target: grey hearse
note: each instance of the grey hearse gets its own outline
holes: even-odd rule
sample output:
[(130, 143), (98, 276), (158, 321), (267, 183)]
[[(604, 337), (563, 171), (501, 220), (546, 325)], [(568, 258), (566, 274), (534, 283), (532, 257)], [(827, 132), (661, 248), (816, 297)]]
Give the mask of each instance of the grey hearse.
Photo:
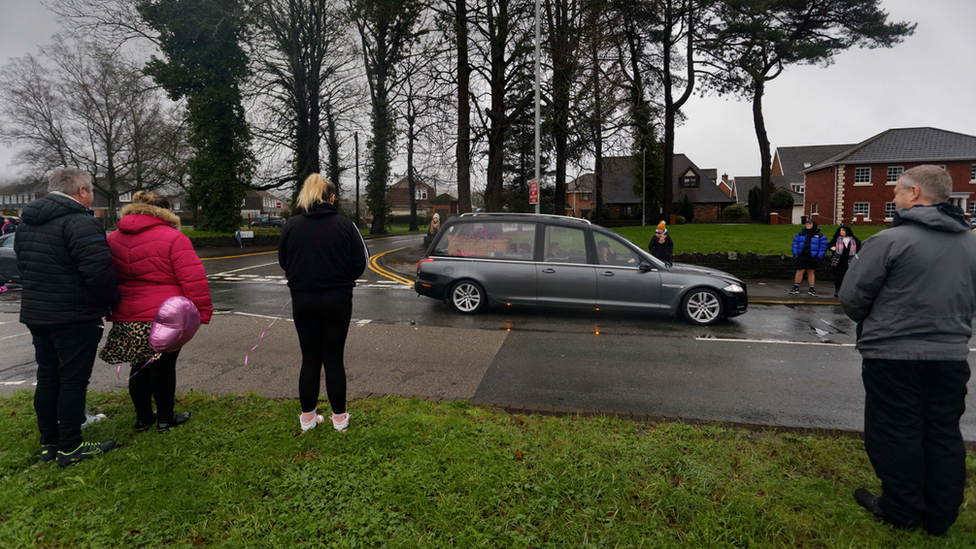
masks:
[(666, 264), (617, 234), (583, 219), (550, 215), (498, 213), (473, 213), (451, 218), (442, 226), (417, 266), (415, 289), (418, 294), (447, 302), (461, 314), (474, 314), (489, 306), (543, 306), (637, 311), (668, 315), (681, 315), (691, 323), (705, 325), (746, 312), (748, 303), (746, 285), (734, 276), (718, 270), (681, 264)]

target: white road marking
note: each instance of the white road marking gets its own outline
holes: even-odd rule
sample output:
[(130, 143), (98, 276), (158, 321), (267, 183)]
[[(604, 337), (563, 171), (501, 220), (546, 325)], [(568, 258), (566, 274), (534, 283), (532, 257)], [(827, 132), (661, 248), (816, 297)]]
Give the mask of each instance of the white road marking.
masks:
[(356, 323), (358, 327), (362, 327), (371, 322), (371, 320), (369, 319), (364, 319), (356, 321)]
[(4, 341), (16, 338), (25, 336), (30, 335), (30, 332), (26, 332), (24, 333), (18, 334), (1, 338), (0, 337), (0, 341)]
[(8, 386), (13, 385), (20, 385), (26, 383), (26, 380), (23, 380), (19, 381), (12, 381), (0, 382), (0, 385), (4, 385)]
[(264, 267), (274, 265), (280, 265), (277, 261), (274, 262), (241, 268), (223, 272), (221, 273), (216, 273), (208, 276), (223, 276), (229, 274), (235, 273), (246, 270)]
[(803, 342), (797, 341), (778, 340), (756, 339), (717, 338), (713, 337), (695, 337), (697, 341), (729, 342), (740, 343), (780, 344), (789, 345), (829, 346), (834, 347), (854, 347), (856, 344), (848, 343)]
[[(233, 314), (238, 315), (253, 317), (269, 319), (275, 319), (279, 317), (242, 312), (235, 311)], [(280, 320), (286, 320), (284, 321), (294, 322), (294, 320), (290, 318), (280, 318)]]

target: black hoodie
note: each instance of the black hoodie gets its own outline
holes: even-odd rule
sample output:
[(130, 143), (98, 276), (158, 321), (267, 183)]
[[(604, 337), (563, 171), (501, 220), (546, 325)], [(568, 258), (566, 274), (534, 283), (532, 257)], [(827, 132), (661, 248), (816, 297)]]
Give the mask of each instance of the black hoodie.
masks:
[(290, 218), (282, 231), (279, 242), (279, 263), (286, 273), (289, 288), (296, 291), (315, 291), (338, 290), (351, 295), (357, 278), (364, 272), (369, 256), (367, 248), (361, 234), (352, 221), (340, 215), (332, 204), (319, 203), (303, 214)]
[(15, 242), (15, 249), (22, 278), (23, 290), (20, 315), (20, 322), (30, 325), (52, 325), (99, 319), (110, 314), (111, 308), (121, 300), (114, 269), (111, 250), (107, 242), (105, 229), (82, 205), (69, 196), (59, 193), (52, 193), (25, 206)]

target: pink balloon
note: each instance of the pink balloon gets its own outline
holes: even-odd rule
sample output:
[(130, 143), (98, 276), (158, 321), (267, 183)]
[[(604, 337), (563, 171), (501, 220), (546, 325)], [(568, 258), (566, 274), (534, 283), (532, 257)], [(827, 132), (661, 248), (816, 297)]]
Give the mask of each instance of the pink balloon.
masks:
[(192, 338), (200, 327), (201, 322), (199, 312), (191, 300), (183, 296), (174, 296), (165, 300), (160, 306), (151, 327), (149, 339), (150, 345), (155, 352), (166, 353), (178, 350)]

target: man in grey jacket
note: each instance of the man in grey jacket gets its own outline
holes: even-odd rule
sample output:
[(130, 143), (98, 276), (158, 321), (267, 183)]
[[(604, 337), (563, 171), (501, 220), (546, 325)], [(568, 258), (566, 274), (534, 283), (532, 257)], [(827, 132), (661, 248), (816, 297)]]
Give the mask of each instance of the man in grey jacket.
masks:
[(846, 315), (857, 322), (857, 348), (863, 357), (862, 378), (865, 389), (865, 448), (883, 488), (879, 497), (860, 487), (855, 493), (856, 501), (883, 521), (904, 528), (923, 526), (930, 534), (941, 535), (955, 522), (962, 499), (966, 474), (964, 445), (958, 424), (964, 411), (970, 370), (967, 360), (976, 295), (976, 236), (971, 232), (961, 209), (948, 203), (953, 183), (946, 170), (933, 166), (921, 166), (905, 171), (894, 187), (894, 202), (897, 209), (891, 227), (869, 239), (853, 260), (839, 294)]

